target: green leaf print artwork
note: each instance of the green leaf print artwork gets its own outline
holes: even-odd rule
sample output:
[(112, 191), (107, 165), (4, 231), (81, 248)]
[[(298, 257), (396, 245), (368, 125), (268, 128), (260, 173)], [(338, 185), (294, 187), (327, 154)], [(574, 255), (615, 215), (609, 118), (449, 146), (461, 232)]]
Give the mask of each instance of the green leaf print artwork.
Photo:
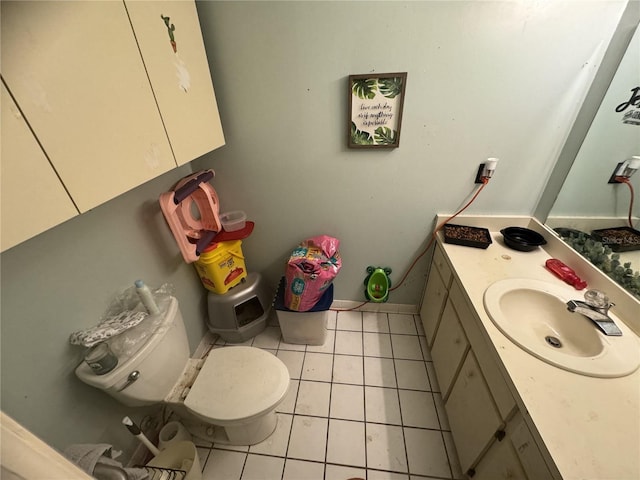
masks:
[(378, 80), (379, 85), (378, 86), (380, 93), (385, 97), (393, 99), (402, 92), (402, 77), (395, 77), (393, 78), (382, 78)]
[(384, 145), (392, 145), (396, 143), (397, 133), (396, 131), (391, 129), (387, 127), (378, 127), (375, 131), (375, 139), (376, 143)]
[(362, 99), (372, 99), (376, 96), (377, 83), (376, 79), (358, 79), (354, 81), (352, 87), (353, 94), (357, 96)]
[(349, 148), (395, 148), (399, 146), (402, 116), (406, 85), (407, 72), (377, 74), (373, 72), (349, 76), (349, 107), (350, 115), (347, 134)]
[(373, 137), (369, 133), (365, 131), (361, 131), (357, 129), (355, 123), (351, 122), (351, 140), (353, 144), (358, 145), (374, 145)]

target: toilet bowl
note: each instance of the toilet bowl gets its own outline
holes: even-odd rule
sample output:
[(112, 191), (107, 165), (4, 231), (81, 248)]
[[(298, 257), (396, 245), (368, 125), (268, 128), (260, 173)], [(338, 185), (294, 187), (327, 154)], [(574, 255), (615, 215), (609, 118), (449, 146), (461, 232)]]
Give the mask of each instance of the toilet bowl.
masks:
[(175, 298), (171, 297), (159, 305), (161, 313), (147, 317), (141, 325), (118, 336), (131, 336), (131, 341), (121, 338), (111, 343), (111, 349), (118, 357), (118, 366), (104, 375), (96, 375), (84, 361), (76, 369), (76, 375), (85, 383), (101, 389), (125, 405), (138, 406), (165, 403), (172, 408), (192, 435), (209, 441), (234, 445), (251, 445), (263, 441), (275, 430), (277, 422), (275, 411), (286, 395), (290, 381), (287, 367), (275, 356), (258, 348), (243, 346), (230, 346), (212, 349), (204, 359), (189, 359), (189, 346), (182, 316)]
[(231, 346), (211, 350), (187, 395), (178, 405), (183, 405), (194, 416), (207, 424), (223, 428), (200, 430), (198, 425), (190, 424), (191, 428), (195, 435), (213, 442), (235, 445), (251, 445), (263, 441), (275, 430), (277, 422), (275, 409), (286, 396), (290, 381), (287, 367), (274, 355), (258, 348), (243, 346)]

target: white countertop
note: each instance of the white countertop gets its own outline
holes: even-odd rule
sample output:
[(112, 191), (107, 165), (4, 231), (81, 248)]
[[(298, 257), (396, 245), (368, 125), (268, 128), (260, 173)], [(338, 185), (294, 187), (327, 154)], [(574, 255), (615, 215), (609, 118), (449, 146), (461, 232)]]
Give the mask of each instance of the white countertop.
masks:
[[(596, 378), (568, 372), (536, 358), (522, 349), (501, 333), (488, 316), (483, 305), (484, 290), (493, 282), (507, 278), (530, 278), (566, 285), (544, 268), (545, 261), (552, 257), (563, 260), (594, 288), (605, 291), (616, 305), (611, 310), (638, 334), (640, 316), (638, 302), (620, 288), (613, 287), (611, 281), (564, 244), (534, 219), (527, 217), (481, 217), (461, 216), (451, 223), (489, 228), (493, 242), (486, 250), (441, 243), (455, 273), (486, 331), (486, 338), (493, 344), (520, 409), (528, 414), (563, 479), (591, 479), (640, 480), (640, 369), (628, 376), (617, 378)], [(542, 233), (549, 243), (544, 247), (531, 252), (521, 252), (505, 247), (499, 230), (507, 226), (521, 226), (534, 229)], [(629, 330), (628, 335), (635, 335), (640, 352), (640, 339)], [(582, 292), (576, 292), (576, 299), (581, 299)]]

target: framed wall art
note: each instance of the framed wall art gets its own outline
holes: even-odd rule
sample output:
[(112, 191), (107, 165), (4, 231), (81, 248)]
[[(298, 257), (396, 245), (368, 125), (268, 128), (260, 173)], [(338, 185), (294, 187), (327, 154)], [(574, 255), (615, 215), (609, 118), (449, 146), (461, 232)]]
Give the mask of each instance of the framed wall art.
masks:
[(349, 117), (348, 148), (395, 148), (399, 146), (407, 73), (401, 73), (349, 75)]

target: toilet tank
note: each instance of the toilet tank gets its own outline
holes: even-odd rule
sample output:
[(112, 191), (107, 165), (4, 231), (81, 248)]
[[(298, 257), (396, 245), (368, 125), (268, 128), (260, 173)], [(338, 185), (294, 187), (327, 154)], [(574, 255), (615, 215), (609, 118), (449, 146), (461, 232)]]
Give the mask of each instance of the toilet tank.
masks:
[[(159, 304), (160, 313), (146, 318), (144, 321), (157, 326), (136, 351), (118, 354), (118, 349), (112, 348), (118, 357), (118, 364), (113, 370), (103, 375), (96, 375), (84, 361), (76, 369), (76, 374), (83, 382), (103, 390), (120, 402), (128, 406), (142, 406), (162, 402), (179, 379), (188, 362), (190, 354), (188, 341), (182, 315), (179, 309), (178, 302), (173, 296)], [(133, 372), (139, 372), (135, 381), (129, 382)], [(126, 337), (116, 339), (114, 336), (113, 342), (126, 340)], [(128, 331), (126, 331), (117, 337), (126, 336)]]

